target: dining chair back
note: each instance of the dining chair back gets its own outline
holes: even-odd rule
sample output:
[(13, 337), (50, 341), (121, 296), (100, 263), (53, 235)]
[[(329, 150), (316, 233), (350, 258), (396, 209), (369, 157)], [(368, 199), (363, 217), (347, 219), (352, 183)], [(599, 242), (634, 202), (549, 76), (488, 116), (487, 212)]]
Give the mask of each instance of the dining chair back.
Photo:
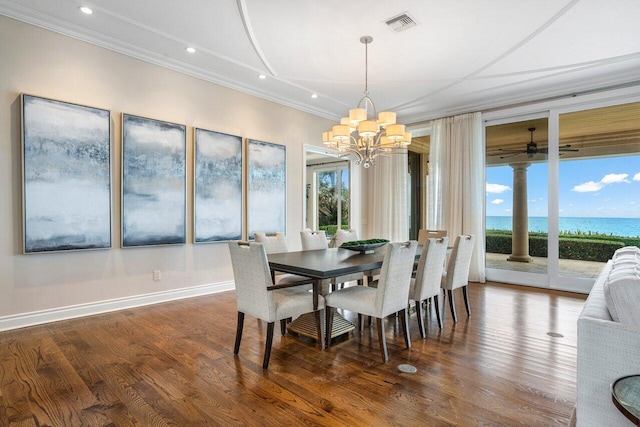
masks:
[(418, 246), (424, 246), (425, 242), (430, 238), (438, 238), (447, 237), (448, 233), (447, 230), (437, 230), (419, 229), (418, 236)]
[(346, 242), (358, 240), (358, 236), (357, 231), (352, 229), (346, 230), (338, 229), (333, 237), (334, 247), (339, 248), (342, 244)]
[(448, 237), (440, 238), (429, 238), (422, 247), (422, 251), (418, 262), (418, 266), (415, 278), (411, 278), (411, 285), (409, 295), (409, 299), (415, 301), (415, 309), (421, 336), (424, 340), (426, 334), (424, 325), (422, 305), (433, 298), (439, 328), (442, 329), (442, 323), (439, 305), (439, 297), (442, 291), (441, 287), (444, 265), (447, 254)]
[(471, 261), (475, 240), (475, 235), (461, 235), (456, 238), (448, 263), (446, 272), (442, 279), (442, 288), (447, 291), (449, 298), (449, 303), (454, 322), (457, 322), (453, 292), (456, 288), (462, 288), (465, 305), (468, 316), (470, 316), (470, 310), (467, 292), (468, 280)]
[[(332, 241), (333, 242), (332, 247), (338, 248), (345, 242), (353, 241), (358, 240), (358, 236), (356, 230), (346, 230), (338, 229), (334, 235)], [(333, 277), (331, 281), (332, 289), (335, 290), (340, 287), (344, 286), (344, 283), (352, 281), (357, 281), (359, 285), (363, 285), (364, 272), (359, 272), (334, 278)]]
[(302, 248), (304, 251), (311, 250), (315, 250), (328, 249), (328, 242), (326, 236), (326, 232), (322, 230), (318, 231), (312, 231), (307, 229), (300, 232), (301, 236)]
[(287, 243), (286, 238), (282, 232), (276, 232), (276, 233), (267, 235), (267, 233), (261, 232), (255, 232), (254, 235), (255, 242), (262, 243), (264, 247), (267, 254), (272, 254), (288, 252), (288, 247)]
[[(251, 243), (235, 241), (229, 241), (228, 245), (230, 253), (235, 284), (238, 320), (234, 350), (234, 354), (238, 355), (242, 336), (245, 313), (267, 322), (267, 333), (263, 363), (263, 370), (268, 368), (273, 338), (273, 333), (275, 321), (293, 318), (305, 313), (314, 312), (312, 294), (307, 292), (301, 292), (288, 289), (270, 290), (267, 288), (272, 285), (270, 271), (264, 246), (260, 243)], [(318, 323), (318, 338), (321, 343), (323, 338), (320, 326), (322, 315), (321, 311), (324, 307), (324, 300), (322, 296), (318, 296), (318, 310), (316, 310), (316, 319)]]
[[(255, 232), (254, 235), (255, 242), (263, 244), (266, 254), (275, 254), (288, 252), (288, 247), (286, 238), (283, 232), (278, 232), (270, 234), (262, 232)], [(303, 284), (310, 284), (306, 287), (307, 291), (311, 289), (313, 279), (307, 277), (289, 273), (279, 274), (272, 270), (271, 273), (273, 283), (279, 285), (285, 285), (297, 286)]]
[[(406, 348), (411, 348), (411, 343), (408, 328), (407, 303), (409, 292), (411, 274), (417, 246), (416, 240), (404, 243), (391, 243), (387, 245), (379, 280), (376, 288), (365, 286), (356, 286), (344, 288), (331, 293), (325, 297), (327, 310), (326, 317), (326, 330), (331, 332), (334, 308), (340, 308), (357, 313), (361, 325), (363, 316), (376, 317), (381, 356), (385, 364), (389, 360), (384, 327), (384, 318), (393, 313), (398, 313), (402, 326)], [(330, 347), (330, 337), (327, 341), (327, 348)]]

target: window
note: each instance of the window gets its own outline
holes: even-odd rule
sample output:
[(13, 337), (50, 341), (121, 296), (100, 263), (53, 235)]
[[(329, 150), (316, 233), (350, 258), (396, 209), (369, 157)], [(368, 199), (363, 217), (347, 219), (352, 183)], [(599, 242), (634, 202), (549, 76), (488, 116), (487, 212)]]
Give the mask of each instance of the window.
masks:
[(312, 185), (308, 187), (308, 208), (308, 212), (313, 214), (307, 220), (307, 227), (316, 230), (324, 230), (328, 236), (332, 236), (338, 228), (349, 229), (350, 199), (350, 177), (348, 161), (337, 161), (318, 164), (309, 164)]

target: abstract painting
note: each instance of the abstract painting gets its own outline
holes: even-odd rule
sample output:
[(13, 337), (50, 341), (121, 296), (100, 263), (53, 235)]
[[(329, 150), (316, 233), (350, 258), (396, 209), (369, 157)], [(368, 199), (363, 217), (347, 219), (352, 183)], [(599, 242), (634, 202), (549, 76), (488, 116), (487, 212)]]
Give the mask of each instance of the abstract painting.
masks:
[(131, 115), (123, 113), (122, 118), (122, 247), (128, 247), (154, 245), (183, 244), (186, 240), (186, 126)]
[(248, 222), (249, 238), (252, 239), (255, 231), (270, 232), (285, 232), (286, 228), (286, 146), (249, 139), (247, 143), (248, 169)]
[(243, 203), (242, 196), (242, 137), (196, 128), (194, 134), (194, 243), (234, 240), (240, 240), (242, 236)]
[(110, 111), (22, 94), (23, 201), (23, 252), (30, 253), (105, 248), (111, 248), (111, 190)]

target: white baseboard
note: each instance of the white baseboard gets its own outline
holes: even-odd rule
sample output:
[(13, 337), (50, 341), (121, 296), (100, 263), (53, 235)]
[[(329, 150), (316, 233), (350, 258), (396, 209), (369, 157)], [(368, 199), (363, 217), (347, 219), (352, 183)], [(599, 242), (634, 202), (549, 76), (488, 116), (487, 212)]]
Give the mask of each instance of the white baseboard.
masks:
[(234, 289), (234, 281), (203, 285), (142, 295), (84, 304), (2, 317), (0, 317), (0, 331), (4, 331), (58, 321), (143, 306), (194, 297), (216, 293)]

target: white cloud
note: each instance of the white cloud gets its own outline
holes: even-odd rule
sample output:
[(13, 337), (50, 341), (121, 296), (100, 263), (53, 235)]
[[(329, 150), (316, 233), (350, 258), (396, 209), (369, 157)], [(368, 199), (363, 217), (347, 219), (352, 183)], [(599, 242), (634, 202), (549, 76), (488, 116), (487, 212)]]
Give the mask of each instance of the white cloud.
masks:
[(490, 203), (497, 205), (502, 203), (505, 201), (502, 199), (495, 199)]
[[(606, 185), (618, 183), (628, 183), (632, 182), (628, 180), (629, 174), (622, 173), (618, 174), (607, 174), (598, 182), (591, 181), (587, 182), (574, 186), (572, 191), (579, 192), (594, 192), (598, 191)], [(635, 177), (632, 179), (640, 181), (640, 172), (634, 176)]]
[(575, 187), (571, 190), (573, 191), (582, 193), (583, 192), (594, 192), (598, 191), (604, 187), (604, 184), (603, 184), (599, 182), (590, 181), (585, 183), (574, 186)]
[(573, 203), (568, 203), (570, 204), (567, 206), (572, 207), (575, 205)]
[(630, 175), (626, 174), (607, 174), (602, 178), (600, 182), (603, 184), (622, 183), (622, 182), (626, 183), (630, 183), (630, 181), (626, 178)]
[(629, 202), (630, 205), (634, 205), (637, 203), (634, 201)]
[(508, 208), (504, 210), (506, 211), (504, 212), (511, 213), (512, 209), (511, 211), (511, 208)]
[(486, 192), (488, 193), (499, 194), (510, 190), (512, 189), (508, 186), (500, 184), (494, 184), (486, 182)]

